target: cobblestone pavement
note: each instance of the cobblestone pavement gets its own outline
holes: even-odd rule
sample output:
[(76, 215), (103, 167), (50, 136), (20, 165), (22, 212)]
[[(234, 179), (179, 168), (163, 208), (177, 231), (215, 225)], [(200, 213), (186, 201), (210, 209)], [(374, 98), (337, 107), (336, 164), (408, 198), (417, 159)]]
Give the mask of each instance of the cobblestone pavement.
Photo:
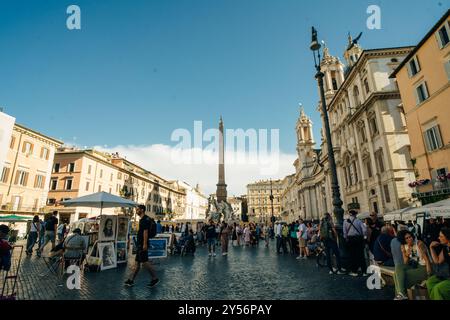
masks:
[[(138, 276), (134, 287), (128, 289), (122, 285), (130, 271), (127, 265), (121, 265), (117, 268), (97, 273), (91, 272), (82, 273), (81, 290), (69, 290), (61, 279), (54, 275), (41, 276), (48, 270), (43, 260), (34, 256), (31, 258), (23, 257), (17, 293), (18, 299), (57, 299), (66, 300), (89, 299), (107, 300), (111, 299), (196, 300), (237, 299), (256, 300), (278, 299), (283, 300), (336, 299), (374, 300), (393, 299), (393, 288), (384, 288), (380, 290), (367, 290), (365, 277), (354, 278), (346, 275), (329, 275), (326, 268), (318, 268), (313, 258), (306, 260), (296, 260), (292, 255), (277, 255), (274, 248), (274, 240), (267, 249), (262, 245), (256, 248), (244, 247), (231, 247), (228, 257), (208, 257), (206, 247), (198, 247), (195, 257), (189, 256), (172, 256), (156, 261), (156, 269), (161, 282), (157, 287), (150, 289), (145, 286), (149, 281), (149, 276), (143, 269)], [(129, 267), (133, 262), (134, 255), (130, 255)]]

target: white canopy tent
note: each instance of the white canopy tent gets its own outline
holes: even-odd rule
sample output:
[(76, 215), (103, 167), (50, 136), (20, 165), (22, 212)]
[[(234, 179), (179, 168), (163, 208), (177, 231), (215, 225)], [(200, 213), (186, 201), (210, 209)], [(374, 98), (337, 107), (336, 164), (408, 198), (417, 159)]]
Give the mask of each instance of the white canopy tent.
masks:
[(84, 196), (77, 198), (65, 201), (62, 204), (66, 207), (83, 207), (100, 208), (100, 216), (102, 213), (103, 208), (126, 207), (135, 207), (139, 204), (131, 200), (126, 199), (104, 192), (99, 192), (93, 194)]
[(450, 198), (435, 203), (431, 203), (423, 206), (422, 207), (414, 208), (408, 212), (408, 216), (410, 215), (415, 217), (415, 215), (421, 213), (425, 213), (426, 217), (433, 218), (439, 217), (450, 218)]

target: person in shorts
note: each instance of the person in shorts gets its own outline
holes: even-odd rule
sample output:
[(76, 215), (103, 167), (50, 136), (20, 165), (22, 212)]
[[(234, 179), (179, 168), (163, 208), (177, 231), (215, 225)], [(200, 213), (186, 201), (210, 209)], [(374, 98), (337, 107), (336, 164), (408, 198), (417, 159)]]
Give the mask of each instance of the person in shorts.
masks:
[(48, 243), (49, 242), (51, 242), (52, 246), (52, 250), (55, 248), (56, 236), (58, 225), (58, 221), (57, 214), (58, 216), (58, 211), (54, 211), (50, 217), (45, 221), (45, 227), (44, 242), (40, 249), (41, 254)]
[(145, 213), (146, 208), (145, 205), (139, 205), (136, 210), (137, 214), (140, 218), (138, 232), (136, 240), (137, 248), (136, 256), (135, 260), (136, 262), (134, 270), (130, 278), (125, 282), (125, 286), (132, 287), (135, 283), (134, 281), (141, 268), (141, 264), (143, 264), (144, 268), (148, 270), (151, 276), (152, 280), (146, 287), (152, 288), (159, 283), (155, 270), (148, 258), (148, 252), (149, 234), (151, 226), (151, 220)]

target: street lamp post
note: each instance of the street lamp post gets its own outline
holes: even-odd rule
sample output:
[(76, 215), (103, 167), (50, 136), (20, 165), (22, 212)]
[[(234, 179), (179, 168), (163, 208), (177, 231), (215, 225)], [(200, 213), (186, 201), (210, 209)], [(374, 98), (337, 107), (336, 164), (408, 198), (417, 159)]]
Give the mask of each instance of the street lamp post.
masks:
[[(325, 98), (324, 83), (323, 79), (325, 75), (321, 70), (320, 63), (321, 58), (320, 51), (321, 47), (317, 37), (317, 30), (312, 26), (312, 41), (310, 48), (313, 52), (316, 71), (315, 79), (317, 79), (320, 91), (321, 105), (325, 128), (325, 133), (327, 145), (329, 168), (331, 172), (331, 183), (333, 202), (333, 212), (336, 219), (336, 227), (340, 236), (340, 241), (342, 236), (343, 222), (344, 210), (342, 207), (343, 203), (341, 199), (338, 181), (336, 165), (333, 148), (331, 137), (331, 133), (326, 102)], [(341, 245), (344, 242), (339, 241)]]
[(272, 180), (270, 180), (270, 193), (271, 209), (271, 221), (273, 220), (274, 216), (274, 208), (273, 201), (274, 199), (272, 185)]

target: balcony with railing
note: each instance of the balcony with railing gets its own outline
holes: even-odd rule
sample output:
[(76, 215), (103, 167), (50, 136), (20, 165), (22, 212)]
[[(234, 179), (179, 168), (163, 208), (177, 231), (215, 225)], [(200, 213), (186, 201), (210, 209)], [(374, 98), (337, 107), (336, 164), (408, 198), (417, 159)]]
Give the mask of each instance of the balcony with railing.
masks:
[(7, 204), (2, 204), (0, 207), (0, 213), (22, 213), (26, 214), (39, 213), (45, 213), (45, 207), (30, 206), (26, 206), (9, 203), (5, 203)]
[(415, 198), (423, 199), (437, 197), (441, 197), (445, 198), (450, 196), (450, 174), (439, 177), (435, 179), (425, 179), (419, 180), (409, 183), (409, 188), (410, 186), (412, 192), (412, 196)]

